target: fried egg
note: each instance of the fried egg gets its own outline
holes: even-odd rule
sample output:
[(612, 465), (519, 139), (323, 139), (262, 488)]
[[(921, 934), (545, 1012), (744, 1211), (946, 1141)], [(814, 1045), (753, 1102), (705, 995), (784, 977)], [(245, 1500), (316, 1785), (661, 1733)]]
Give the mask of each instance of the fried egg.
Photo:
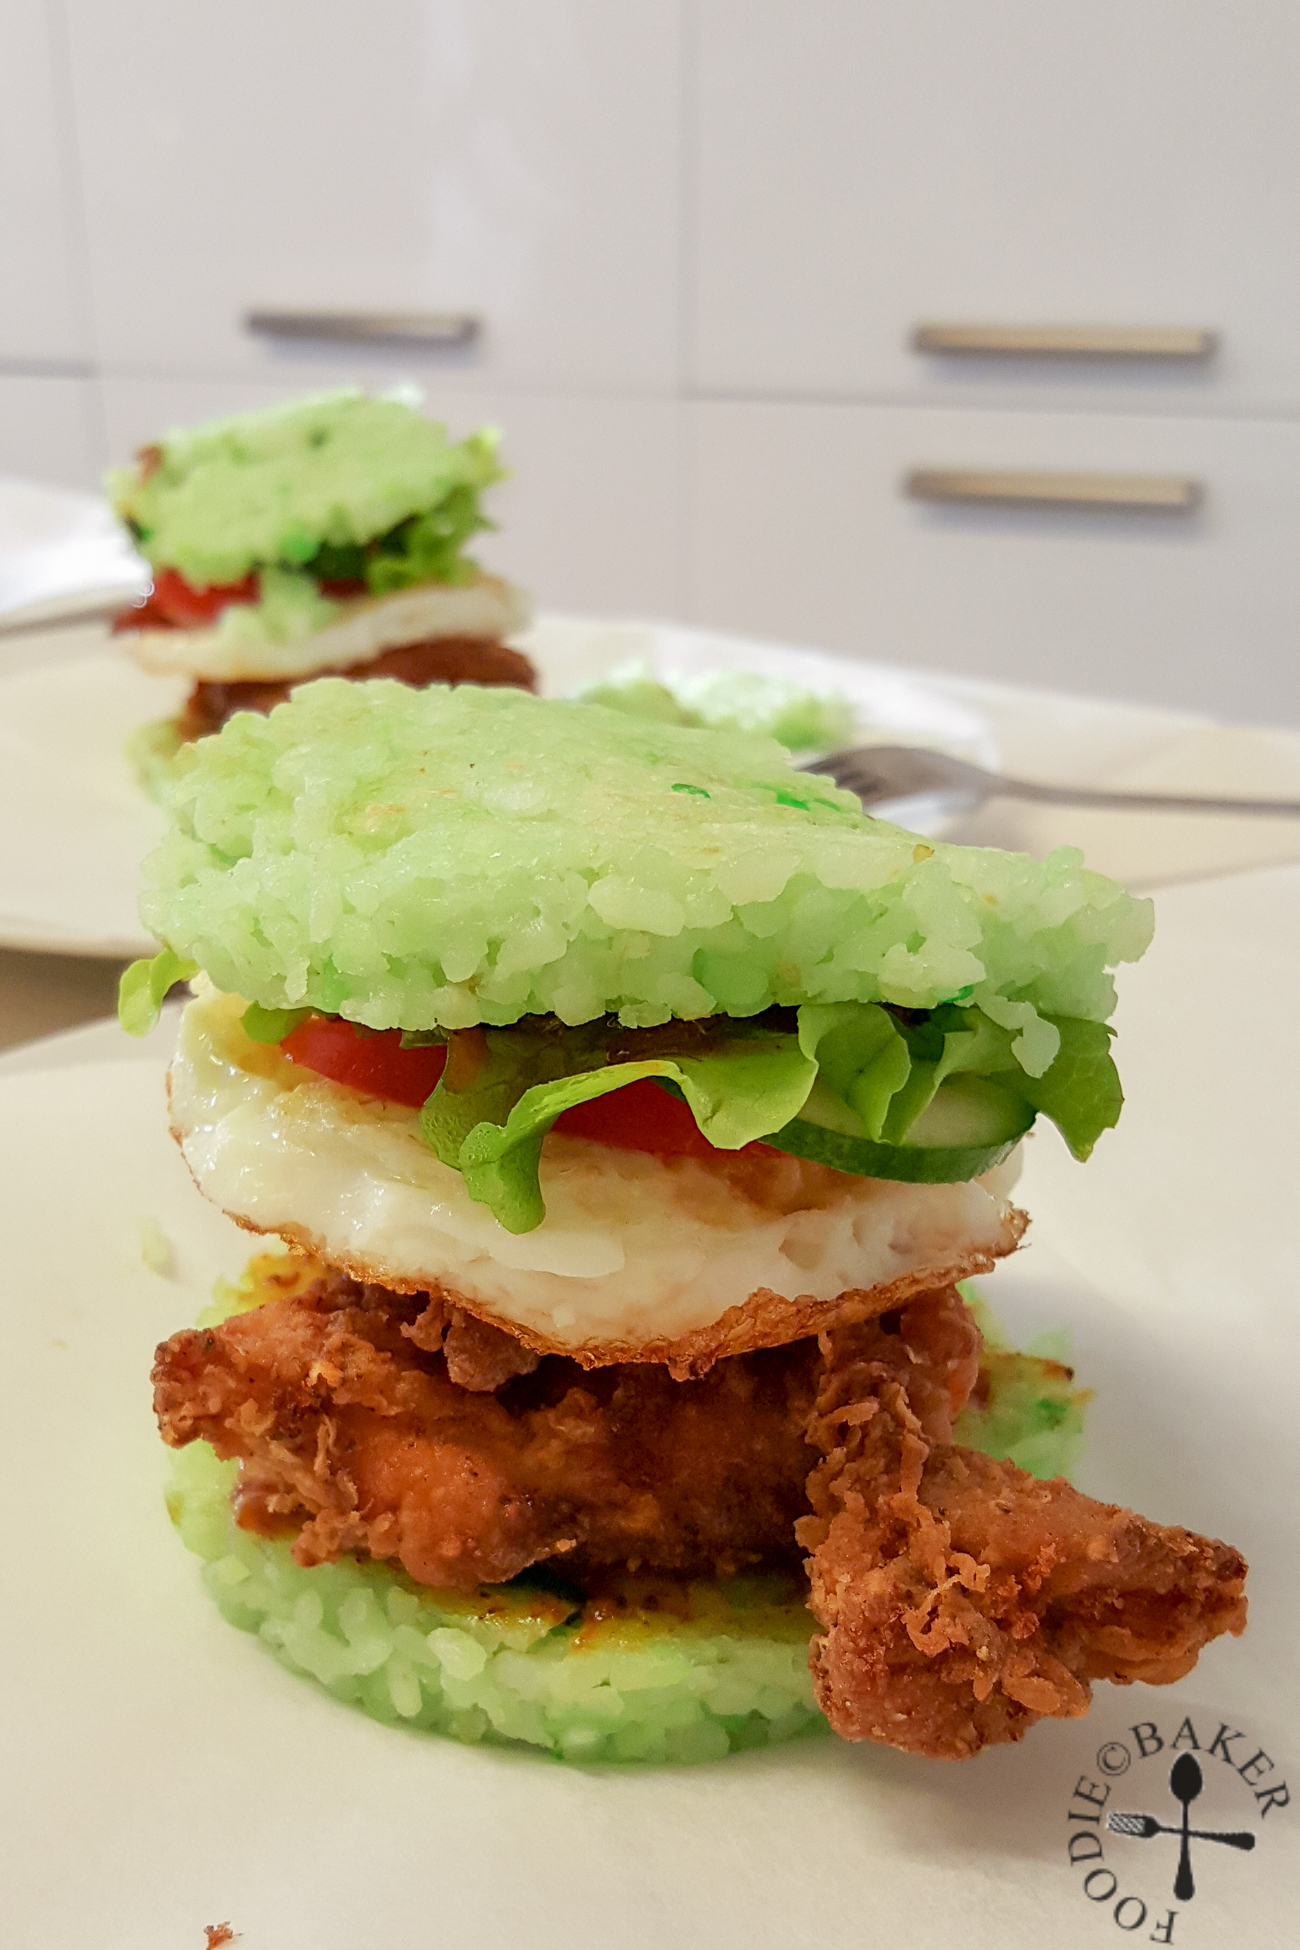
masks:
[(169, 1086), (173, 1131), (200, 1190), (241, 1224), (301, 1244), (354, 1275), (400, 1290), (435, 1290), (543, 1352), (562, 1352), (592, 1365), (631, 1359), (664, 1360), (685, 1373), (748, 1347), (784, 1344), (843, 1318), (876, 1315), (915, 1293), (985, 1269), (1015, 1247), (1026, 1221), (1005, 1199), (1007, 1166), (980, 1182), (920, 1186), (851, 1176), (792, 1157), (719, 1153), (719, 1160), (667, 1159), (552, 1132), (543, 1146), (540, 1174), (547, 1216), (534, 1231), (507, 1232), (422, 1138), (418, 1113), (321, 1077), (244, 1035), (241, 998), (219, 993), (204, 981), (183, 1015)]
[(379, 656), (386, 650), (431, 638), (471, 637), (497, 642), (522, 628), (529, 619), (529, 604), (521, 591), (501, 579), (483, 573), (465, 585), (424, 584), (381, 596), (363, 596), (340, 603), (338, 616), (310, 635), (281, 641), (250, 639), (223, 631), (219, 623), (207, 628), (140, 629), (125, 638), (136, 662), (154, 674), (179, 674), (207, 682), (272, 681), (305, 678), (322, 671), (343, 669)]

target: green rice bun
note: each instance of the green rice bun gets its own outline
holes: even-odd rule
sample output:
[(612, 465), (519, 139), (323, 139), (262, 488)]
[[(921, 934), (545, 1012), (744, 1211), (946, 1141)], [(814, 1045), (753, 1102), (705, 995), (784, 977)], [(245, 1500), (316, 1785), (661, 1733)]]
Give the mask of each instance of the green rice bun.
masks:
[(1141, 955), (1151, 935), (1151, 908), (1059, 848), (1041, 862), (1023, 854), (929, 842), (866, 816), (852, 795), (793, 767), (778, 744), (756, 736), (648, 722), (596, 705), (540, 700), (516, 691), (318, 680), (265, 717), (242, 713), (180, 754), (165, 792), (173, 830), (146, 862), (141, 919), (177, 957), (198, 963), (219, 986), (267, 1009), (310, 1007), (373, 1027), (425, 1031), (550, 1014), (573, 1026), (612, 1012), (629, 1028), (713, 1015), (752, 1016), (773, 1005), (880, 1001), (918, 1010), (968, 1000), (1018, 1037), (1020, 1060), (1039, 1074), (1058, 1046), (1045, 1016), (1106, 1020), (1115, 1002), (1109, 966)]
[[(407, 400), (340, 390), (168, 433), (132, 466), (106, 476), (108, 497), (154, 568), (175, 567), (194, 587), (234, 583), (254, 570), (295, 570), (316, 562), (323, 551), (360, 549), (418, 516), (443, 515), (419, 541), (441, 579), (458, 580), (458, 545), (486, 523), (476, 510), (479, 492), (501, 477), (494, 433), (484, 431), (458, 443)], [(352, 567), (325, 561), (319, 567), (326, 576), (353, 573)], [(399, 575), (378, 586), (396, 587), (420, 577)]]
[(702, 1761), (827, 1727), (814, 1701), (806, 1647), (815, 1626), (794, 1579), (756, 1578), (680, 1587), (679, 1615), (631, 1610), (625, 1618), (587, 1619), (581, 1600), (567, 1600), (528, 1578), (470, 1595), (423, 1589), (386, 1564), (346, 1559), (304, 1570), (293, 1562), (290, 1544), (240, 1530), (228, 1501), (236, 1465), (220, 1463), (206, 1443), (194, 1443), (176, 1456), (166, 1500), (185, 1545), (204, 1560), (203, 1581), (228, 1622), (258, 1635), (285, 1666), (381, 1721), (477, 1742), (520, 1744), (572, 1761)]

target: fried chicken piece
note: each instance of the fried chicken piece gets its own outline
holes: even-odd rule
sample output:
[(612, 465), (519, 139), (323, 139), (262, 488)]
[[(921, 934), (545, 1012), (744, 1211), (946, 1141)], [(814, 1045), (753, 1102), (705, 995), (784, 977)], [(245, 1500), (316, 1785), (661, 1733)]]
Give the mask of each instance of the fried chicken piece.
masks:
[(449, 1380), (470, 1392), (493, 1393), (514, 1376), (535, 1373), (542, 1357), (502, 1329), (446, 1304), (440, 1298), (430, 1298), (428, 1306), (411, 1325), (403, 1325), (401, 1332), (425, 1353), (443, 1352)]
[[(359, 682), (386, 676), (417, 689), (436, 683), (505, 686), (536, 691), (536, 669), (524, 654), (498, 642), (480, 638), (430, 638), (394, 647), (352, 665), (314, 672), (313, 676), (335, 676)], [(269, 679), (218, 681), (200, 680), (193, 686), (180, 721), (181, 735), (186, 740), (214, 733), (238, 710), (266, 713), (287, 699), (294, 684), (307, 681), (302, 677), (284, 681)]]
[(792, 1533), (813, 1455), (803, 1437), (815, 1390), (816, 1344), (734, 1357), (697, 1382), (677, 1382), (656, 1364), (615, 1366), (588, 1374), (565, 1357), (534, 1358), (504, 1335), (464, 1321), (430, 1295), (400, 1296), (335, 1275), (213, 1328), (179, 1333), (159, 1348), (154, 1371), (156, 1407), (164, 1438), (175, 1447), (200, 1437), (243, 1465), (237, 1498), (242, 1522), (256, 1529), (302, 1525), (293, 1550), (298, 1562), (312, 1565), (351, 1550), (397, 1560), (422, 1584), (462, 1588), (504, 1580), (549, 1559), (578, 1582), (608, 1567), (710, 1577), (751, 1565), (797, 1562)]
[(822, 1336), (825, 1368), (808, 1434), (825, 1456), (807, 1484), (813, 1512), (796, 1526), (800, 1543), (810, 1552), (811, 1607), (823, 1630), (810, 1652), (818, 1700), (836, 1732), (938, 1757), (962, 1758), (991, 1743), (1018, 1740), (1041, 1716), (1075, 1717), (1088, 1711), (1092, 1681), (1166, 1683), (1185, 1675), (1210, 1639), (1245, 1628), (1244, 1562), (1233, 1548), (1090, 1499), (1061, 1479), (1043, 1483), (1012, 1465), (951, 1444), (951, 1420), (963, 1376), (961, 1298), (952, 1291), (920, 1298), (897, 1315)]
[(437, 1294), (403, 1296), (332, 1273), (309, 1284), (286, 1277), (280, 1297), (215, 1329), (179, 1333), (157, 1351), (156, 1404), (165, 1439), (177, 1446), (201, 1436), (243, 1463), (237, 1505), (250, 1528), (296, 1528), (295, 1557), (310, 1565), (352, 1550), (398, 1559), (418, 1582), (467, 1589), (549, 1561), (586, 1589), (627, 1570), (689, 1578), (788, 1561), (793, 1538), (810, 1554), (811, 1606), (822, 1628), (810, 1651), (818, 1699), (839, 1734), (951, 1759), (1021, 1736), (1037, 1718), (1085, 1713), (1093, 1680), (1166, 1682), (1184, 1675), (1210, 1638), (1244, 1627), (1243, 1562), (1232, 1548), (1148, 1521), (952, 1444), (953, 1423), (978, 1377), (981, 1337), (955, 1288), (926, 1296), (891, 1314), (786, 1347), (724, 1359), (702, 1379), (678, 1381), (656, 1363), (585, 1370), (563, 1356), (538, 1357)]

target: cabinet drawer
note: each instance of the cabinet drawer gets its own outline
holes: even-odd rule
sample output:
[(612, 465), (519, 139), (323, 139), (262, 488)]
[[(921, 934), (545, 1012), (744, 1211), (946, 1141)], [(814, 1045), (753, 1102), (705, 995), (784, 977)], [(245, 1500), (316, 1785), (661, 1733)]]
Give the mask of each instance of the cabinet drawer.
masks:
[[(431, 391), (425, 409), (459, 436), (484, 423), (503, 429), (502, 451), (511, 477), (491, 492), (487, 505), (501, 532), (481, 537), (474, 553), (529, 590), (538, 606), (599, 612), (672, 613), (681, 607), (679, 409), (674, 403), (644, 400)], [(286, 389), (255, 381), (108, 380), (102, 384), (110, 457), (118, 463), (164, 428), (276, 402)], [(325, 373), (325, 383), (341, 383), (337, 369)]]
[(608, 389), (667, 388), (677, 373), (678, 7), (649, 0), (475, 0), (225, 0), (221, 7), (134, 0), (127, 32), (119, 9), (71, 0), (70, 13), (96, 311), (105, 365), (121, 371), (261, 375), (306, 388), (332, 360), (329, 350), (252, 338), (241, 324), (249, 310), (472, 314), (482, 334), (466, 351), (397, 355), (403, 371), (424, 358), (440, 384), (580, 385)]
[(84, 303), (84, 266), (79, 260), (74, 221), (74, 150), (65, 76), (59, 70), (55, 24), (58, 9), (41, 0), (8, 0), (0, 10), (0, 76), (4, 76), (4, 104), (0, 119), (0, 233), (3, 237), (3, 270), (0, 274), (0, 360), (37, 366), (82, 361), (89, 357), (89, 328)]
[[(1228, 718), (1300, 724), (1300, 589), (1295, 538), (1300, 531), (1300, 426), (1129, 415), (971, 413), (908, 407), (879, 408), (696, 403), (689, 422), (691, 532), (688, 586), (691, 615), (704, 622), (963, 674), (1206, 710)], [(1203, 500), (1191, 513), (1137, 513), (930, 504), (906, 498), (901, 483), (916, 469), (998, 469), (1185, 478), (1203, 483)]]
[[(1239, 10), (1204, 0), (1002, 0), (995, 6), (943, 0), (701, 0), (693, 366), (696, 383), (710, 389), (1021, 404), (1159, 405), (1168, 410), (1300, 400), (1300, 262), (1290, 244), (1300, 224), (1300, 124), (1294, 112), (1300, 12), (1271, 0)], [(1222, 347), (1209, 364), (924, 356), (908, 348), (914, 326), (929, 321), (1217, 327)]]

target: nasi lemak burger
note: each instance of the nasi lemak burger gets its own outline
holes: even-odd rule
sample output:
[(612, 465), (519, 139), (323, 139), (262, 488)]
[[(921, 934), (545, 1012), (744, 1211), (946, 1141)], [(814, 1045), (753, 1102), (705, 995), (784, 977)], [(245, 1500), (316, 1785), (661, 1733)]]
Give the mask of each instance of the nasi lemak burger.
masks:
[(533, 666), (504, 640), (529, 620), (522, 592), (477, 567), (466, 549), (488, 525), (481, 497), (502, 474), (490, 430), (457, 442), (406, 398), (341, 390), (168, 433), (106, 479), (109, 499), (154, 572), (151, 592), (117, 618), (115, 628), (145, 670), (190, 679), (191, 691), (180, 718), (153, 730), (135, 755), (145, 770), (185, 740), (212, 732), (237, 710), (269, 711), (295, 683), (326, 671), (355, 680), (385, 675), (413, 686), (466, 682), (534, 687)]
[(1064, 1480), (1050, 1433), (1078, 1418), (1068, 1371), (987, 1346), (957, 1283), (1015, 1249), (1027, 1221), (1008, 1199), (1018, 1145), (1042, 1119), (1082, 1158), (1119, 1115), (1109, 968), (1145, 949), (1151, 910), (1062, 850), (1046, 860), (930, 842), (864, 816), (856, 801), (758, 737), (641, 722), (597, 705), (541, 702), (521, 692), (322, 681), (182, 752), (168, 788), (172, 832), (147, 863), (142, 915), (166, 948), (123, 980), (123, 1018), (143, 1030), (169, 983), (193, 978), (169, 1082), (171, 1126), (199, 1189), (247, 1228), (285, 1243), (157, 1351), (156, 1413), (177, 1461), (170, 1506), (224, 1612), (341, 1700), (462, 1738), (522, 1740), (570, 1759), (700, 1759), (816, 1727), (945, 1758), (1021, 1737), (1038, 1717), (1082, 1715), (1094, 1680), (1165, 1682), (1186, 1673), (1206, 1641), (1244, 1626), (1243, 1561), (1232, 1548), (1083, 1497)]

